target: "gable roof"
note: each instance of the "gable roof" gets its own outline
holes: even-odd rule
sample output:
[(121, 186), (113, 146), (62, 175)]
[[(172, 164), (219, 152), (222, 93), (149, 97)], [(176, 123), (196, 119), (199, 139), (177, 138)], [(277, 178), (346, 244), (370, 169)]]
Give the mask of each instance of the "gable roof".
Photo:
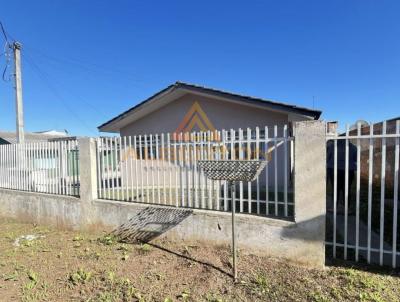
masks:
[[(318, 120), (322, 112), (321, 111), (284, 103), (276, 101), (238, 94), (192, 84), (181, 82), (177, 82), (160, 91), (138, 104), (99, 126), (97, 128), (101, 131), (117, 132), (117, 127), (121, 128), (121, 125), (125, 119), (139, 113), (145, 106), (149, 104), (178, 92), (201, 94), (222, 99), (228, 99), (243, 104), (260, 106), (266, 109), (283, 112), (291, 113), (309, 117), (309, 118)], [(140, 114), (143, 116), (151, 112), (149, 112)]]

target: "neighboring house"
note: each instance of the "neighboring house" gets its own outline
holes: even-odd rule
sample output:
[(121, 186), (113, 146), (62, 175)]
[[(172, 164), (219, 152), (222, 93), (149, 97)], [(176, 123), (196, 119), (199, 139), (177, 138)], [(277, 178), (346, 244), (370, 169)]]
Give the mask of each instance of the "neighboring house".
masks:
[(196, 131), (247, 128), (259, 127), (289, 124), (294, 121), (311, 120), (320, 119), (321, 111), (254, 97), (242, 95), (180, 82), (176, 82), (135, 106), (98, 127), (100, 131), (105, 132), (118, 133), (122, 136), (145, 134), (184, 132)]
[[(168, 133), (177, 133), (197, 131), (206, 131), (238, 129), (242, 128), (246, 133), (246, 128), (254, 129), (260, 126), (260, 135), (264, 134), (264, 127), (269, 126), (269, 136), (273, 135), (273, 126), (277, 125), (279, 129), (277, 135), (282, 137), (283, 125), (290, 125), (293, 121), (314, 120), (320, 119), (321, 111), (259, 98), (252, 97), (180, 82), (176, 82), (135, 106), (98, 127), (101, 132), (118, 133), (122, 136)], [(138, 150), (121, 149), (123, 153), (122, 159), (118, 164), (114, 162), (114, 167), (122, 167), (116, 169), (123, 170), (125, 159), (138, 159)], [(283, 185), (283, 147), (278, 147), (279, 186)], [(149, 170), (144, 167), (138, 175), (142, 178)], [(111, 165), (107, 160), (105, 170), (112, 170)], [(272, 174), (275, 165), (271, 162), (268, 166)], [(274, 184), (274, 177), (270, 177), (270, 184)], [(141, 153), (148, 154), (145, 146)], [(160, 162), (157, 166), (163, 166)], [(172, 140), (177, 137), (173, 135)]]
[[(53, 141), (59, 139), (69, 139), (73, 138), (69, 136), (67, 131), (62, 131), (49, 130), (51, 131), (33, 132), (28, 132), (24, 134), (25, 143), (33, 143)], [(16, 132), (14, 132), (0, 131), (0, 145), (5, 144), (13, 144), (17, 143), (17, 137)]]
[(44, 131), (39, 131), (33, 132), (39, 134), (54, 136), (65, 137), (67, 137), (65, 136), (72, 137), (68, 135), (68, 131), (66, 130), (46, 130)]
[[(350, 127), (349, 136), (357, 136), (358, 132), (358, 124), (360, 124), (360, 133), (366, 137), (359, 140), (360, 146), (360, 173), (361, 191), (368, 189), (369, 175), (369, 156), (370, 140), (367, 136), (370, 134), (371, 128), (367, 122), (359, 121)], [(390, 197), (393, 192), (395, 169), (395, 138), (386, 138), (385, 167), (385, 188)], [(380, 188), (382, 168), (382, 138), (377, 137), (373, 140), (372, 177), (372, 184), (375, 189), (374, 192), (380, 195)], [(346, 159), (345, 154), (346, 140), (338, 140), (337, 145), (337, 165), (338, 171), (337, 177), (338, 199), (344, 199), (345, 173), (345, 167)], [(351, 185), (355, 182), (355, 178), (357, 171), (357, 139), (349, 139), (348, 163), (349, 171), (349, 189), (354, 190)], [(331, 139), (327, 145), (327, 156), (328, 178), (332, 185), (334, 174), (334, 143)], [(386, 120), (386, 134), (396, 134), (396, 123), (400, 117)], [(383, 134), (383, 126), (384, 122), (373, 123), (373, 131), (374, 135), (379, 135)], [(339, 135), (345, 137), (346, 132)]]
[[(386, 155), (385, 153), (386, 160), (385, 170), (386, 188), (389, 191), (393, 191), (395, 166), (395, 139), (391, 138), (386, 138)], [(375, 139), (373, 146), (374, 150), (373, 163), (373, 185), (378, 187), (380, 184), (382, 165), (382, 139)], [(369, 139), (360, 139), (361, 153), (361, 183), (368, 183), (369, 163)], [(388, 120), (386, 120), (386, 134), (396, 134), (396, 123), (400, 118), (399, 116)], [(373, 123), (373, 131), (375, 135), (383, 134), (383, 122)], [(370, 126), (368, 125), (361, 125), (361, 134), (366, 135), (370, 134)], [(357, 136), (357, 129), (355, 129), (350, 131), (350, 135)], [(358, 141), (354, 140), (352, 143), (356, 145)]]

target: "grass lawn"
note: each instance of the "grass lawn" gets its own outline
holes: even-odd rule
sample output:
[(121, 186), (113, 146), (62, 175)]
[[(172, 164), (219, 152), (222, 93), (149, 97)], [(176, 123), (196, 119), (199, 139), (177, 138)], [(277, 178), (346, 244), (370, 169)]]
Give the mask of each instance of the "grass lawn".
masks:
[[(389, 272), (369, 272), (348, 267), (331, 266), (323, 270), (313, 270), (291, 264), (280, 260), (243, 253), (239, 253), (239, 283), (233, 284), (229, 274), (231, 270), (230, 261), (230, 253), (228, 247), (215, 247), (157, 240), (151, 244), (132, 244), (120, 243), (114, 238), (104, 233), (82, 233), (71, 231), (60, 231), (48, 227), (18, 223), (12, 220), (0, 219), (0, 301), (158, 301), (162, 302), (181, 301), (383, 301), (400, 301), (400, 277)], [(20, 237), (24, 235), (35, 235), (39, 237), (31, 241)]]

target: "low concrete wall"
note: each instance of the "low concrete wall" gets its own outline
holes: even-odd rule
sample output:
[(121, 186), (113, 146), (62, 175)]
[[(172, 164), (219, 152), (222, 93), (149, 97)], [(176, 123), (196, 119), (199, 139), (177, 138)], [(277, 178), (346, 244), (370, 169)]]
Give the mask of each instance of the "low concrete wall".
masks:
[[(171, 207), (102, 200), (95, 200), (86, 205), (86, 211), (81, 209), (83, 205), (79, 198), (38, 193), (23, 192), (4, 189), (0, 189), (0, 215), (17, 219), (20, 221), (54, 225), (60, 228), (109, 230), (128, 240), (133, 239), (151, 240), (160, 237), (164, 237), (171, 240), (184, 240), (190, 242), (198, 241), (217, 245), (231, 243), (231, 217), (229, 213), (202, 210), (183, 209)], [(312, 266), (323, 266), (322, 256), (314, 251), (321, 249), (321, 242), (317, 238), (318, 226), (311, 221), (306, 223), (301, 223), (242, 214), (237, 214), (237, 241), (239, 248), (259, 254), (286, 258), (296, 262)]]
[[(182, 209), (170, 207), (101, 200), (93, 201), (92, 222), (95, 226), (102, 225), (113, 228), (117, 234), (127, 238), (140, 238), (146, 240), (150, 240), (159, 236), (174, 240), (199, 241), (217, 245), (231, 243), (231, 213), (192, 209)], [(274, 219), (243, 214), (237, 214), (236, 219), (237, 241), (239, 248), (259, 254), (286, 258), (292, 261), (310, 266), (323, 267), (325, 256), (319, 253), (324, 244), (318, 239), (320, 238), (319, 220), (297, 223), (290, 221)]]
[(0, 216), (14, 218), (24, 222), (33, 222), (43, 224), (48, 224), (56, 226), (60, 228), (77, 229), (81, 228), (81, 203), (79, 198), (67, 196), (62, 196), (39, 193), (16, 191), (17, 190), (0, 189)]

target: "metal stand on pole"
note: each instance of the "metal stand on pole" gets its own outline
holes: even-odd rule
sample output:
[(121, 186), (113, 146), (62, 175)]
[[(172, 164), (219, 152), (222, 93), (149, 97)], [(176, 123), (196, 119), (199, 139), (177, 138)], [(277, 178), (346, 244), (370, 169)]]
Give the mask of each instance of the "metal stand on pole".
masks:
[(233, 267), (233, 278), (236, 283), (237, 279), (237, 262), (236, 239), (235, 221), (236, 203), (236, 188), (235, 181), (243, 181), (250, 182), (256, 179), (265, 166), (267, 162), (256, 160), (208, 160), (204, 161), (199, 161), (197, 165), (201, 168), (208, 179), (215, 180), (229, 181), (231, 189), (232, 200), (231, 204), (232, 220), (232, 245)]
[(235, 283), (237, 280), (237, 271), (236, 260), (237, 256), (236, 247), (235, 226), (235, 221), (236, 201), (236, 189), (235, 182), (231, 182), (232, 206), (231, 205), (232, 209), (231, 208), (232, 216), (232, 244), (233, 264), (233, 276)]

